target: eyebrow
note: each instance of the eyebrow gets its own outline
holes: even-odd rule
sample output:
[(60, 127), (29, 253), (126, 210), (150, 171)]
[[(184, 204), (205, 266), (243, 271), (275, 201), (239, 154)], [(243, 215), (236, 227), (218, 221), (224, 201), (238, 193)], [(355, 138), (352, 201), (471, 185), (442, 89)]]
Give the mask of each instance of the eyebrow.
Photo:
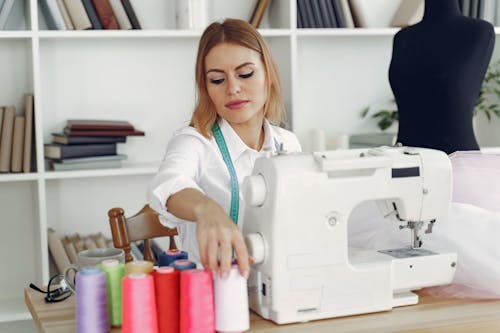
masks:
[[(242, 64), (241, 64), (235, 68), (237, 70), (243, 67), (250, 65), (256, 65), (252, 62), (246, 62)], [(206, 75), (207, 74), (211, 72), (217, 72), (224, 73), (224, 71), (220, 69), (210, 69), (206, 71)]]

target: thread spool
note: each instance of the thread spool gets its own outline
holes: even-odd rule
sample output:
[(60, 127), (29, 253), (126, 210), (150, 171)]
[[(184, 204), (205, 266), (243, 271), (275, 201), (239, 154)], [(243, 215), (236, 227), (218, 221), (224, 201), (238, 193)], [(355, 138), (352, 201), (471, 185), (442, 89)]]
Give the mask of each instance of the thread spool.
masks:
[(170, 266), (174, 267), (176, 269), (181, 271), (191, 269), (195, 269), (197, 264), (187, 259), (177, 259), (179, 260), (175, 260)]
[(106, 277), (106, 282), (108, 302), (108, 310), (110, 322), (112, 326), (120, 326), (122, 321), (122, 279), (125, 274), (125, 268), (124, 264), (120, 264), (118, 260), (114, 259), (110, 259), (106, 260), (103, 260), (102, 263), (97, 267), (105, 273)]
[(179, 274), (180, 272), (172, 267), (165, 267), (158, 267), (153, 273), (153, 276), (155, 285), (156, 303), (158, 319), (158, 327), (160, 333), (179, 333), (179, 322), (180, 284)]
[(155, 297), (154, 279), (152, 275), (141, 273), (132, 273), (125, 276), (122, 281), (123, 293), (123, 302), (122, 333), (158, 333), (158, 327)]
[(213, 333), (215, 329), (213, 295), (212, 276), (211, 272), (207, 270), (195, 269), (180, 271), (180, 333)]
[(105, 273), (94, 267), (88, 267), (83, 269), (76, 274), (76, 311), (77, 333), (106, 333), (109, 329), (108, 307), (106, 293), (106, 280)]
[(323, 151), (326, 150), (326, 146), (325, 131), (322, 129), (316, 128), (311, 130), (311, 151), (315, 152), (319, 151)]
[(247, 291), (247, 280), (240, 275), (237, 266), (232, 266), (229, 275), (226, 279), (222, 279), (218, 273), (213, 273), (214, 289), (215, 319), (215, 328), (218, 333), (237, 333), (249, 330), (250, 326), (249, 319), (248, 296)]
[(160, 253), (158, 257), (158, 266), (168, 266), (174, 261), (180, 259), (188, 259), (188, 253), (184, 251), (181, 251), (177, 249), (173, 250), (168, 250)]
[(125, 274), (128, 275), (135, 273), (139, 273), (150, 274), (153, 270), (153, 263), (152, 263), (148, 261), (132, 261), (125, 264)]

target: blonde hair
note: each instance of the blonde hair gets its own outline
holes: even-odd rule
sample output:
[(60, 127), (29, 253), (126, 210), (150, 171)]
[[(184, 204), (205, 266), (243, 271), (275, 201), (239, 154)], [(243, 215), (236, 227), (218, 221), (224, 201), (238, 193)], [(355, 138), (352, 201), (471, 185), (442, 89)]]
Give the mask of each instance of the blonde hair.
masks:
[(209, 25), (202, 34), (199, 44), (197, 56), (195, 72), (197, 91), (197, 99), (195, 108), (189, 125), (194, 127), (204, 136), (208, 138), (212, 135), (211, 129), (217, 119), (217, 113), (207, 91), (206, 80), (205, 58), (212, 48), (222, 43), (230, 43), (242, 46), (253, 50), (259, 53), (265, 68), (266, 73), (267, 97), (264, 107), (264, 117), (268, 119), (271, 123), (279, 125), (284, 122), (285, 110), (281, 92), (281, 85), (277, 68), (267, 45), (262, 37), (256, 29), (248, 23), (242, 20), (236, 19), (226, 19), (222, 22), (215, 22)]

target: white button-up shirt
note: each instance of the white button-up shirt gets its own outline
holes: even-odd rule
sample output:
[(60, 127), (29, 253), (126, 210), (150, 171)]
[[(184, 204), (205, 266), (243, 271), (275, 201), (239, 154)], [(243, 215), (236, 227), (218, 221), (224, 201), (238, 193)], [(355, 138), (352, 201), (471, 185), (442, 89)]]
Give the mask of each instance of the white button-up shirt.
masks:
[[(149, 205), (160, 214), (160, 220), (165, 226), (178, 228), (181, 249), (188, 252), (190, 260), (199, 262), (199, 254), (196, 236), (196, 223), (178, 218), (167, 211), (166, 203), (169, 196), (187, 188), (197, 189), (215, 201), (229, 214), (231, 202), (231, 186), (229, 173), (214, 137), (207, 139), (192, 127), (184, 127), (174, 133), (173, 137), (168, 143), (166, 153), (158, 172), (151, 182), (148, 192)], [(276, 151), (275, 142), (283, 145), (283, 149), (289, 152), (301, 151), (301, 146), (296, 136), (291, 132), (279, 127), (271, 125), (268, 121), (264, 119), (264, 141), (261, 151), (257, 151), (247, 146), (236, 133), (227, 121), (220, 119), (219, 125), (231, 157), (240, 187), (238, 226), (241, 230), (244, 221), (245, 201), (241, 191), (241, 186), (245, 177), (251, 174), (256, 159), (264, 155), (266, 151)]]

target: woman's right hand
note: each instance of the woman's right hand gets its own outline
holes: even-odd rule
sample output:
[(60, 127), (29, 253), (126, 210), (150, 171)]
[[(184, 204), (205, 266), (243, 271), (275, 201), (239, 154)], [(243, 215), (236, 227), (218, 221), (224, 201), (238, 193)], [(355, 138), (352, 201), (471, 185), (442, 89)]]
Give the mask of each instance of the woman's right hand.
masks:
[(247, 249), (242, 235), (236, 225), (222, 208), (222, 207), (207, 197), (197, 208), (195, 212), (197, 224), (197, 239), (199, 247), (199, 252), (201, 261), (204, 267), (214, 271), (219, 271), (221, 277), (226, 279), (231, 268), (233, 249), (237, 260), (240, 274), (248, 279), (250, 261)]

